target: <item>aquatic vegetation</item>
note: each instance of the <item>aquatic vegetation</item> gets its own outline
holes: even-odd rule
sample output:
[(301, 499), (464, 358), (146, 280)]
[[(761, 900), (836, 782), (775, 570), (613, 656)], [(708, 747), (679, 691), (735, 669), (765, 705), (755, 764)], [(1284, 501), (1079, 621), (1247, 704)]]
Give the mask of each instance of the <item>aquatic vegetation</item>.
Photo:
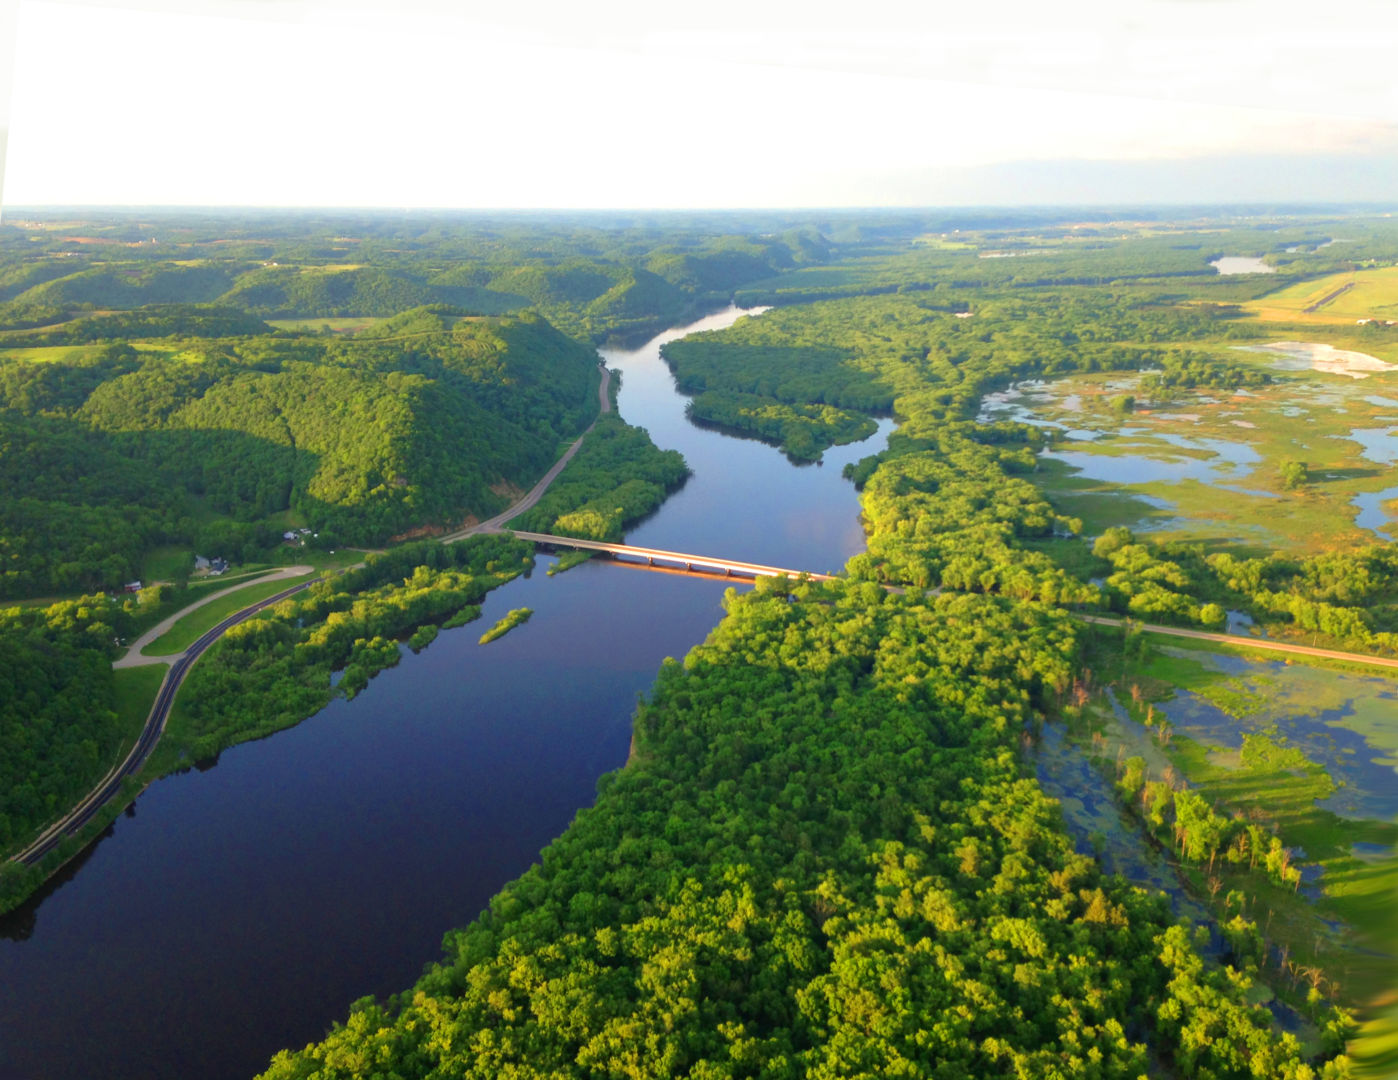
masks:
[(528, 621), (534, 612), (528, 608), (512, 609), (480, 637), (479, 644), (486, 645), (502, 637), (511, 630)]

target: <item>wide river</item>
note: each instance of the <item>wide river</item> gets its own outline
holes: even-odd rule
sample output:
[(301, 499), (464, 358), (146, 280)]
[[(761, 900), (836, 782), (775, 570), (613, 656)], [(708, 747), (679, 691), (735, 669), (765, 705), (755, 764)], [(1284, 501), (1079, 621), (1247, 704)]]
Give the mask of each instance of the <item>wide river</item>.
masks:
[[(338, 700), (296, 728), (225, 752), (214, 767), (170, 777), (152, 786), (110, 832), (32, 902), (0, 920), (0, 1076), (3, 1080), (244, 1079), (261, 1070), (275, 1051), (317, 1039), (362, 995), (384, 996), (408, 987), (439, 952), (443, 931), (468, 922), (594, 799), (597, 777), (625, 763), (636, 696), (647, 691), (664, 656), (682, 656), (718, 622), (724, 582), (589, 563), (549, 579), (543, 557), (534, 573), (489, 594), (482, 622), (442, 633), (430, 647), (382, 673), (352, 702)], [(891, 420), (866, 442), (828, 451), (822, 466), (795, 467), (775, 448), (692, 425), (658, 349), (668, 339), (733, 323), (743, 312), (731, 308), (627, 351), (603, 350), (608, 365), (622, 373), (619, 412), (664, 447), (681, 450), (694, 473), (682, 490), (627, 535), (632, 543), (817, 571), (835, 570), (863, 547), (856, 493), (840, 473), (844, 464), (884, 448)], [(533, 607), (534, 619), (487, 647), (476, 644), (482, 629), (510, 608)]]

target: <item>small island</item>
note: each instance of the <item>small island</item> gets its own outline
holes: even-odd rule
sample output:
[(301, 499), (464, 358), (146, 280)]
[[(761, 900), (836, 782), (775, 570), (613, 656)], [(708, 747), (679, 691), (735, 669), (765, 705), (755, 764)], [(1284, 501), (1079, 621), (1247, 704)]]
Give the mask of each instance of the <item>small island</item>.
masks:
[(512, 629), (529, 620), (533, 613), (531, 608), (519, 608), (510, 611), (485, 633), (479, 638), (479, 644), (484, 645), (494, 641), (506, 634)]

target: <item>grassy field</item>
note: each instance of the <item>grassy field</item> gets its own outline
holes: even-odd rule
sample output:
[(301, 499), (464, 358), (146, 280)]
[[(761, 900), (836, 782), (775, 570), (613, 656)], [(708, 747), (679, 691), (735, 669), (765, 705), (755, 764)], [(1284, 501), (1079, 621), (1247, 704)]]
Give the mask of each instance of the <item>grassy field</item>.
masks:
[(116, 669), (113, 673), (115, 685), (117, 711), (121, 719), (121, 726), (128, 740), (124, 754), (144, 726), (168, 667), (161, 665), (146, 666)]
[[(77, 362), (100, 353), (110, 347), (102, 343), (24, 347), (11, 345), (0, 349), (0, 361), (11, 360), (38, 363), (63, 362)], [(160, 353), (190, 362), (201, 362), (204, 358), (196, 353), (179, 349), (162, 342), (131, 341), (130, 345), (137, 351), (143, 353)]]
[(22, 348), (10, 347), (0, 350), (0, 359), (42, 363), (72, 360), (77, 361), (96, 354), (108, 347), (100, 344), (66, 345), (31, 347)]
[(351, 334), (386, 321), (380, 317), (359, 316), (361, 317), (333, 317), (281, 319), (267, 320), (268, 324), (274, 328), (304, 332), (317, 332), (327, 327), (336, 334)]
[(150, 549), (142, 560), (141, 571), (141, 580), (145, 583), (174, 581), (182, 569), (192, 567), (193, 550), (187, 546), (177, 545), (169, 545)]
[(1325, 324), (1341, 323), (1353, 325), (1359, 318), (1398, 319), (1398, 266), (1335, 274), (1294, 284), (1243, 305), (1245, 310), (1265, 321)]
[(364, 550), (348, 548), (338, 549), (333, 553), (308, 548), (303, 549), (288, 549), (289, 557), (294, 563), (312, 566), (321, 571), (336, 571), (361, 563), (367, 554)]
[(183, 651), (205, 632), (233, 613), (305, 580), (309, 575), (300, 577), (254, 582), (226, 596), (203, 605), (182, 618), (168, 631), (141, 651), (144, 656), (169, 656)]

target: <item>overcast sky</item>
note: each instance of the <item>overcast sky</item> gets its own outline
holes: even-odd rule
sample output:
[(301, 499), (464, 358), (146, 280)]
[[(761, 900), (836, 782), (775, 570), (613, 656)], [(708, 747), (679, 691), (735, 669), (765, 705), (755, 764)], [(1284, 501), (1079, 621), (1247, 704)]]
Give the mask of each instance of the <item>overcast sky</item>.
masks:
[(721, 0), (685, 5), (653, 0), (545, 0), (507, 5), (431, 0), (157, 0), (77, 6), (42, 0), (0, 0), (0, 56), (13, 39), (13, 82), (3, 198), (9, 206), (71, 203), (504, 207), (704, 207), (1310, 199), (1392, 199), (1398, 178), (1398, 7), (1389, 0), (1342, 0), (1324, 7), (1279, 0), (1078, 0), (1059, 3)]

